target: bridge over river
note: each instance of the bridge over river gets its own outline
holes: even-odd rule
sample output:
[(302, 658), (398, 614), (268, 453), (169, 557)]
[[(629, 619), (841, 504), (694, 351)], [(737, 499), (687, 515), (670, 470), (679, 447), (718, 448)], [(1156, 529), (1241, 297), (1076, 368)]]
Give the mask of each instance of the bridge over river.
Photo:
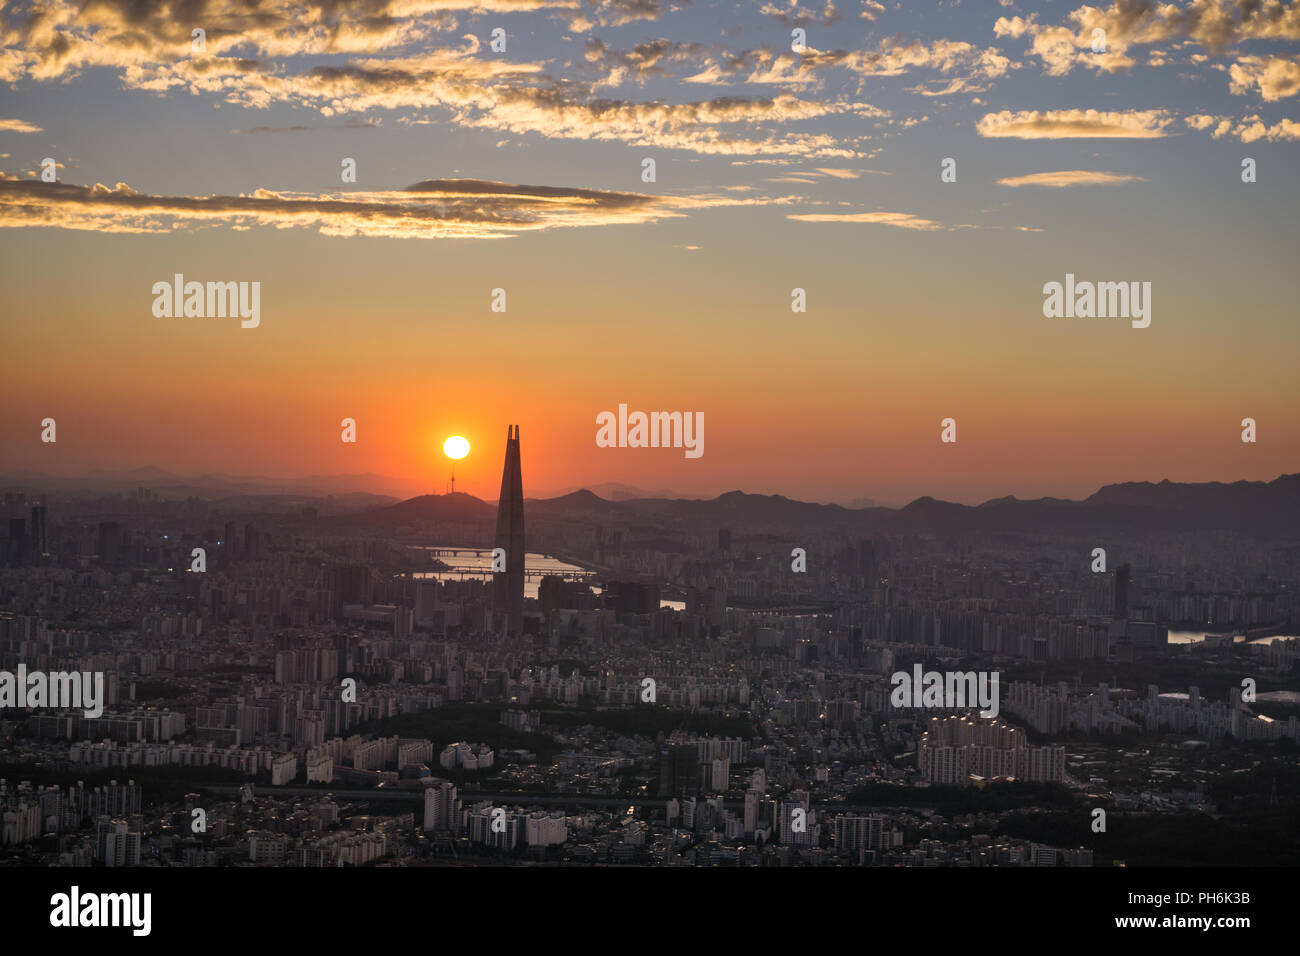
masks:
[[(481, 577), (486, 580), (492, 573), (492, 549), (464, 547), (424, 546), (412, 546), (412, 550), (416, 550), (445, 565), (444, 569), (413, 572), (417, 576), (432, 576), (440, 579), (472, 577)], [(599, 572), (570, 562), (562, 558), (542, 553), (528, 552), (525, 559), (525, 579), (535, 583), (545, 576), (558, 576), (570, 580), (587, 580), (597, 577)]]

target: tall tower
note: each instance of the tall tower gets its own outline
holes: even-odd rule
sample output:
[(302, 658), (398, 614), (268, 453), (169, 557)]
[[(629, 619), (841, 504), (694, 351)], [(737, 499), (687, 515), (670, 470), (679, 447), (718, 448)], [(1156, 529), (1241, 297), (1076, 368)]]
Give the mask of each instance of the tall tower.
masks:
[(518, 425), (508, 426), (507, 442), (498, 511), (495, 547), (505, 549), (507, 571), (493, 573), (494, 610), (506, 613), (507, 633), (518, 634), (522, 632), (525, 560), (523, 500)]
[(1130, 566), (1127, 562), (1117, 568), (1115, 577), (1114, 594), (1114, 617), (1120, 619), (1127, 619), (1129, 610)]

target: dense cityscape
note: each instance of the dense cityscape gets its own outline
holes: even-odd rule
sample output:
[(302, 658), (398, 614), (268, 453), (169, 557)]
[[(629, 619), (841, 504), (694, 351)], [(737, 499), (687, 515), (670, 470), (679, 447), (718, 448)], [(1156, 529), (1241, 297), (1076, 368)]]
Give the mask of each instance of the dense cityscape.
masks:
[(21, 944), (155, 940), (171, 947), (423, 945), (542, 934), (625, 948), (723, 939), (807, 948), (830, 928), (922, 946), (966, 929), (1056, 947), (1120, 936), (1290, 930), (1290, 871), (1300, 866), (1300, 421), (1295, 280), (1300, 0), (0, 0), (0, 546), (0, 859), (7, 927)]
[[(1296, 824), (1300, 545), (1286, 534), (1172, 529), (1062, 533), (978, 522), (928, 498), (902, 509), (843, 509), (737, 492), (710, 500), (604, 499), (586, 490), (547, 500), (524, 499), (519, 428), (510, 429), (497, 504), (456, 492), (398, 501), (368, 495), (172, 497), (144, 485), (107, 492), (8, 490), (0, 588), (0, 803), (6, 864), (126, 867), (182, 866), (546, 865), (1070, 867), (1221, 864), (1248, 850), (1279, 863), (1300, 863)], [(953, 703), (942, 684), (969, 672), (971, 695)], [(916, 675), (916, 695), (895, 689)]]

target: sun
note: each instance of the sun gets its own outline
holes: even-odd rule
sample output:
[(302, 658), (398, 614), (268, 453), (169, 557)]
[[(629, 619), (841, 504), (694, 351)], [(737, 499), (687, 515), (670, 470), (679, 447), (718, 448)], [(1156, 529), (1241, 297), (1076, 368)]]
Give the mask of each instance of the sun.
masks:
[(445, 442), (443, 446), (444, 453), (450, 458), (458, 460), (466, 457), (470, 450), (469, 442), (464, 437), (458, 436), (451, 436)]

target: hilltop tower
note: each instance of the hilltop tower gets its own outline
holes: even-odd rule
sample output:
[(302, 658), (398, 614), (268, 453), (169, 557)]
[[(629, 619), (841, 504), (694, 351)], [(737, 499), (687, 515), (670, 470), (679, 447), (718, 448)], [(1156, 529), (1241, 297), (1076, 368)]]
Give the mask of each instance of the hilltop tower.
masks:
[(505, 613), (507, 633), (518, 634), (522, 632), (525, 568), (525, 557), (523, 499), (518, 425), (508, 426), (506, 451), (498, 509), (495, 547), (504, 549), (506, 556), (506, 571), (493, 573), (494, 611)]

